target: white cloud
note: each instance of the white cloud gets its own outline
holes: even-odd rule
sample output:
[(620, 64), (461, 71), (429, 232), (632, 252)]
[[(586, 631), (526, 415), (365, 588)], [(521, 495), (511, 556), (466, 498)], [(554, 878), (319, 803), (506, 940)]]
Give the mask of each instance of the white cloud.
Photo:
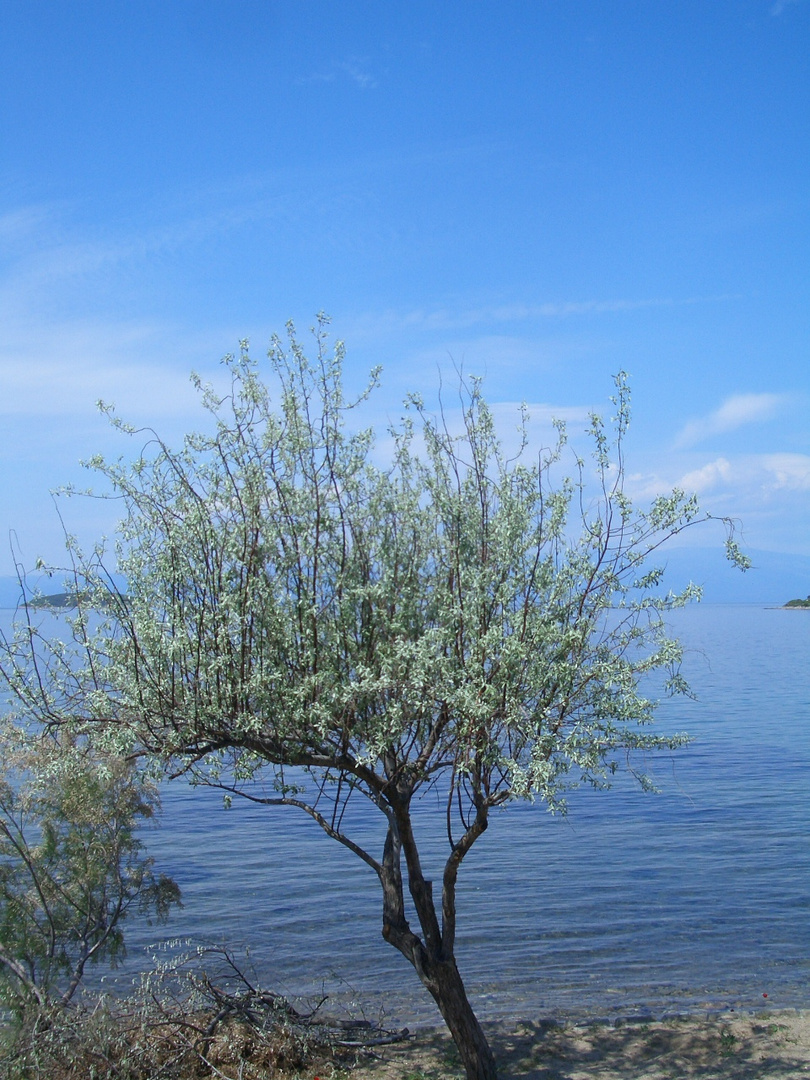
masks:
[(723, 483), (727, 483), (731, 476), (732, 470), (730, 462), (722, 457), (684, 475), (679, 481), (677, 486), (690, 493), (694, 492), (700, 494), (716, 488)]
[(707, 416), (687, 423), (676, 438), (676, 447), (689, 447), (715, 435), (732, 431), (747, 424), (766, 421), (772, 419), (785, 399), (783, 395), (768, 393), (742, 394), (731, 396), (716, 410)]
[[(798, 506), (807, 505), (806, 493), (810, 491), (810, 455), (792, 453), (746, 454), (733, 457), (720, 457), (695, 466), (680, 475), (665, 467), (659, 471), (641, 472), (627, 475), (627, 492), (640, 504), (677, 487), (700, 496), (702, 506), (715, 513), (727, 513), (745, 520), (763, 511), (774, 513), (782, 506), (786, 518), (795, 517)], [(676, 464), (671, 455), (668, 464)]]
[(771, 486), (776, 489), (799, 491), (810, 491), (810, 456), (798, 454), (782, 453), (763, 455), (761, 460), (762, 468), (771, 479)]

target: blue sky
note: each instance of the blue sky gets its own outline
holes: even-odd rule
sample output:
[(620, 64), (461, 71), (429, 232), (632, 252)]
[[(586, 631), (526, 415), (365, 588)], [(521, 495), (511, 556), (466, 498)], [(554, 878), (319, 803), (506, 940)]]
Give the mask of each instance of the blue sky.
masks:
[[(455, 363), (486, 376), (486, 394), (512, 426), (510, 403), (528, 400), (541, 427), (552, 413), (570, 417), (575, 433), (589, 407), (607, 411), (613, 372), (630, 372), (635, 412), (628, 453), (629, 489), (641, 499), (677, 483), (697, 490), (706, 509), (741, 518), (745, 543), (757, 551), (810, 556), (810, 282), (808, 248), (810, 229), (810, 0), (569, 0), (426, 2), (143, 0), (4, 0), (0, 6), (0, 546), (0, 575), (13, 568), (6, 538), (13, 530), (23, 564), (60, 557), (59, 523), (48, 491), (68, 481), (89, 482), (77, 462), (95, 452), (130, 452), (93, 408), (98, 397), (114, 401), (123, 416), (177, 438), (198, 421), (188, 370), (216, 378), (219, 358), (247, 336), (258, 353), (290, 317), (304, 329), (324, 309), (347, 346), (350, 382), (379, 362), (385, 370), (374, 417), (382, 426), (409, 389), (431, 394)], [(72, 503), (64, 509), (70, 528), (87, 538), (111, 528), (110, 505)]]

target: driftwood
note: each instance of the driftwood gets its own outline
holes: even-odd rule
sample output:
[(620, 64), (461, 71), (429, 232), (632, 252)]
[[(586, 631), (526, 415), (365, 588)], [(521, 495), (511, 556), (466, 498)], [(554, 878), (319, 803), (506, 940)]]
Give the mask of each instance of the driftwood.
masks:
[[(367, 1020), (334, 1018), (320, 1012), (328, 998), (324, 995), (313, 1009), (306, 1013), (299, 1012), (282, 996), (251, 988), (235, 993), (213, 983), (207, 976), (203, 976), (205, 990), (219, 1007), (205, 1028), (205, 1040), (210, 1041), (220, 1024), (231, 1018), (240, 1020), (254, 1027), (265, 1029), (271, 1024), (281, 1022), (310, 1031), (317, 1029), (318, 1041), (345, 1048), (359, 1049), (395, 1043), (410, 1038), (409, 1028), (389, 1032)], [(345, 1038), (347, 1031), (352, 1033), (352, 1039)]]
[(74, 1006), (41, 1008), (27, 1017), (12, 1045), (0, 1047), (0, 1075), (32, 1075), (59, 1080), (74, 1076), (95, 1075), (101, 1080), (116, 1080), (149, 1077), (153, 1080), (185, 1080), (206, 1076), (223, 1080), (264, 1080), (268, 1075), (283, 1077), (322, 1072), (327, 1063), (352, 1063), (359, 1055), (378, 1056), (375, 1049), (410, 1038), (409, 1030), (389, 1030), (368, 1020), (327, 1014), (327, 994), (304, 1006), (256, 986), (226, 948), (210, 947), (169, 959), (145, 975), (138, 990), (128, 998), (85, 998)]
[(268, 1033), (281, 1026), (302, 1038), (324, 1047), (360, 1051), (403, 1041), (411, 1037), (410, 1029), (388, 1030), (365, 1019), (331, 1017), (323, 1011), (329, 995), (324, 995), (306, 1012), (299, 1011), (284, 997), (253, 985), (229, 950), (216, 948), (209, 951), (217, 955), (224, 968), (221, 981), (215, 982), (206, 972), (191, 976), (199, 995), (211, 1002), (214, 1010), (203, 1030), (196, 1047), (204, 1058), (220, 1026), (229, 1022), (241, 1022), (257, 1032)]

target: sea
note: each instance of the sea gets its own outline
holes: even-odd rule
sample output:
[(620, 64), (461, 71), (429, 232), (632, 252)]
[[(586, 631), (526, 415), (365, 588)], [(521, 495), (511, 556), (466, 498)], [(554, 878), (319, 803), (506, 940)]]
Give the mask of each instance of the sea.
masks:
[[(671, 629), (685, 645), (684, 669), (696, 697), (661, 700), (656, 725), (665, 732), (687, 731), (693, 739), (687, 747), (648, 759), (659, 792), (643, 792), (628, 774), (619, 774), (610, 790), (577, 789), (569, 795), (566, 815), (551, 815), (543, 804), (515, 803), (498, 812), (461, 867), (458, 895), (458, 961), (475, 1009), (486, 1020), (651, 1017), (734, 1010), (753, 1011), (806, 1007), (810, 988), (810, 611), (738, 604), (693, 606), (670, 616)], [(298, 1002), (324, 998), (356, 1014), (402, 1026), (436, 1023), (439, 1015), (408, 963), (382, 939), (379, 883), (371, 870), (295, 808), (259, 806), (237, 799), (227, 810), (219, 793), (174, 781), (165, 786), (160, 826), (144, 835), (157, 869), (173, 876), (182, 889), (184, 906), (162, 927), (131, 917), (127, 927), (128, 961), (104, 983), (124, 989), (156, 952), (166, 957), (204, 945), (229, 948), (255, 983)], [(416, 810), (425, 866), (439, 889), (446, 846), (437, 798), (428, 795)], [(365, 807), (350, 808), (347, 827), (379, 854), (384, 833)]]

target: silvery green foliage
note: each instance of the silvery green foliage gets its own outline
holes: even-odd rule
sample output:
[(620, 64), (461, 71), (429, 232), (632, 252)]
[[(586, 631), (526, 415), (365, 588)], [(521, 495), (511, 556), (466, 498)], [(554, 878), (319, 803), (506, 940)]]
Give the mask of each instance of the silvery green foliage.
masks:
[[(114, 557), (127, 590), (116, 589), (103, 550), (84, 557), (72, 543), (76, 608), (65, 643), (46, 643), (29, 624), (6, 650), (4, 673), (19, 704), (47, 727), (68, 724), (111, 752), (145, 754), (161, 767), (261, 802), (298, 806), (374, 870), (382, 887), (382, 935), (408, 959), (443, 1012), (471, 1080), (495, 1080), (495, 1061), (467, 998), (454, 958), (457, 874), (462, 860), (487, 827), (491, 810), (520, 797), (562, 807), (566, 787), (582, 782), (605, 786), (619, 763), (684, 741), (652, 732), (654, 675), (670, 693), (689, 691), (680, 673), (681, 647), (667, 636), (662, 616), (699, 595), (693, 586), (678, 596), (664, 592), (654, 558), (662, 543), (705, 519), (692, 496), (677, 490), (638, 509), (624, 490), (623, 444), (630, 418), (625, 376), (617, 377), (613, 422), (591, 417), (591, 452), (566, 475), (567, 433), (558, 425), (557, 446), (534, 457), (525, 444), (517, 458), (506, 458), (478, 381), (461, 382), (461, 423), (431, 414), (418, 396), (409, 397), (401, 423), (391, 431), (392, 459), (380, 464), (371, 431), (357, 431), (342, 386), (343, 345), (329, 349), (323, 318), (315, 331), (316, 359), (309, 361), (290, 326), (288, 344), (272, 341), (267, 379), (244, 343), (238, 356), (225, 358), (231, 391), (223, 397), (197, 381), (210, 426), (173, 450), (152, 433), (135, 463), (93, 461), (123, 508)], [(424, 875), (411, 818), (412, 800), (429, 788), (440, 798), (449, 846), (438, 900)], [(381, 852), (360, 843), (345, 824), (345, 804), (356, 795), (384, 817), (385, 841)], [(405, 905), (405, 873), (418, 929)], [(731, 556), (742, 563), (726, 521)], [(107, 411), (121, 431), (137, 434)]]
[(189, 436), (177, 452), (153, 437), (133, 464), (91, 461), (110, 482), (125, 511), (116, 543), (117, 570), (128, 582), (125, 595), (113, 588), (96, 557), (81, 559), (76, 588), (95, 596), (73, 619), (89, 665), (48, 656), (63, 677), (35, 681), (34, 697), (46, 690), (45, 722), (68, 712), (102, 723), (108, 744), (137, 748), (215, 780), (224, 763), (237, 781), (271, 765), (283, 790), (285, 766), (303, 766), (378, 800), (380, 787), (398, 775), (415, 789), (439, 779), (471, 808), (479, 798), (491, 807), (517, 797), (539, 797), (554, 805), (569, 782), (605, 783), (626, 751), (656, 750), (681, 741), (649, 732), (655, 703), (647, 694), (650, 673), (661, 670), (668, 690), (687, 690), (679, 671), (680, 647), (666, 635), (662, 614), (699, 595), (692, 586), (679, 596), (661, 592), (662, 571), (648, 564), (663, 542), (703, 518), (694, 497), (677, 490), (639, 510), (624, 492), (623, 442), (630, 415), (625, 376), (618, 376), (613, 425), (592, 416), (590, 460), (574, 459), (574, 476), (557, 480), (567, 440), (561, 425), (553, 451), (506, 461), (478, 381), (463, 386), (463, 422), (457, 432), (412, 396), (394, 439), (393, 463), (376, 465), (371, 431), (352, 432), (341, 382), (343, 346), (328, 351), (324, 319), (316, 330), (317, 360), (309, 362), (290, 327), (289, 347), (274, 339), (268, 357), (280, 390), (276, 403), (245, 342), (238, 356), (225, 358), (232, 390), (224, 399), (196, 381), (214, 430)]

